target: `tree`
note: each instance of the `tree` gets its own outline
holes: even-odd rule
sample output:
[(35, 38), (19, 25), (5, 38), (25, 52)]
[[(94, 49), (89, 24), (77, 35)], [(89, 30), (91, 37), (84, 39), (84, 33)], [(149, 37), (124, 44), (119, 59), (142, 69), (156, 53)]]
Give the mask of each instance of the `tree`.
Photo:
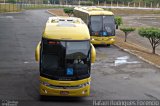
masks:
[(130, 27), (122, 27), (119, 29), (125, 33), (125, 40), (124, 40), (126, 43), (127, 39), (128, 34), (136, 30), (134, 29), (136, 28)]
[(9, 3), (16, 3), (16, 0), (8, 0)]
[(55, 4), (54, 3), (58, 4), (59, 2), (59, 0), (49, 0), (51, 4)]
[(68, 14), (69, 18), (73, 13), (74, 8), (68, 7), (67, 7), (63, 9), (66, 14)]
[(139, 33), (140, 36), (148, 38), (149, 41), (152, 47), (152, 53), (155, 54), (156, 47), (159, 45), (160, 45), (160, 29), (159, 28), (155, 28), (151, 27), (149, 28), (143, 28), (139, 29), (138, 33)]
[(118, 26), (122, 25), (123, 23), (122, 17), (118, 16), (115, 16), (115, 22), (118, 30)]
[(43, 4), (48, 4), (48, 0), (43, 0)]

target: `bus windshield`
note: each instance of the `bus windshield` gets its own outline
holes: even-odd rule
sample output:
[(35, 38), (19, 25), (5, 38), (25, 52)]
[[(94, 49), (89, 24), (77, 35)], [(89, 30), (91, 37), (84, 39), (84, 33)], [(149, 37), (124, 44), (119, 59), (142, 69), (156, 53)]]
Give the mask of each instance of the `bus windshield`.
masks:
[(102, 16), (91, 16), (91, 26), (90, 26), (92, 31), (96, 32), (101, 31), (103, 27), (102, 28), (103, 25), (102, 24), (103, 20), (102, 22)]
[(78, 59), (76, 58), (82, 59), (87, 57), (89, 50), (89, 48), (90, 46), (88, 41), (85, 41), (81, 42), (67, 42), (66, 58), (67, 59)]
[(114, 16), (109, 16), (105, 15), (103, 16), (91, 16), (90, 23), (90, 30), (93, 32), (104, 32), (104, 31), (109, 35), (114, 35), (115, 31), (115, 25)]
[[(90, 47), (90, 42), (88, 41), (61, 41), (57, 42), (53, 41), (54, 42), (48, 41), (47, 42), (43, 42), (42, 45), (41, 59), (42, 59), (40, 63), (41, 74), (45, 75), (45, 77), (51, 76), (50, 77), (50, 78), (60, 80), (67, 80), (76, 79), (76, 77), (81, 78), (80, 76), (83, 76), (84, 79), (85, 75), (89, 75), (89, 64), (88, 64), (90, 60), (90, 53), (89, 55)], [(77, 72), (73, 72), (79, 74), (77, 75), (69, 76), (69, 79), (67, 79), (66, 71), (68, 68), (72, 68)], [(52, 44), (47, 44), (50, 42)], [(62, 78), (66, 77), (65, 78), (65, 79)]]

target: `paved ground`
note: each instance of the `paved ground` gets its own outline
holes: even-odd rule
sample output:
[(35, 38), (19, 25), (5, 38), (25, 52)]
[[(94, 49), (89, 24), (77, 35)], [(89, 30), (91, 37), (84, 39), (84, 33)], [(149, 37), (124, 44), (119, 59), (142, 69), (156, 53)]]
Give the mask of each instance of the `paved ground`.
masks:
[(79, 98), (53, 97), (49, 97), (47, 101), (39, 101), (39, 83), (38, 78), (39, 74), (38, 69), (38, 63), (35, 62), (34, 57), (34, 53), (36, 45), (41, 38), (41, 33), (47, 19), (50, 15), (44, 10), (30, 10), (25, 12), (16, 14), (0, 14), (0, 100), (15, 100), (19, 102), (19, 106), (23, 105), (30, 106), (28, 105), (38, 106), (43, 105), (64, 106), (62, 105), (70, 106), (75, 105), (80, 106), (85, 104), (92, 105), (92, 100), (100, 99), (107, 100), (125, 99), (130, 100), (155, 100), (160, 99), (160, 70), (149, 64), (142, 61), (136, 57), (127, 53), (120, 49), (114, 46), (108, 48), (104, 46), (100, 46), (96, 47), (97, 53), (97, 59), (96, 63), (92, 65), (92, 71), (91, 94), (89, 97)]

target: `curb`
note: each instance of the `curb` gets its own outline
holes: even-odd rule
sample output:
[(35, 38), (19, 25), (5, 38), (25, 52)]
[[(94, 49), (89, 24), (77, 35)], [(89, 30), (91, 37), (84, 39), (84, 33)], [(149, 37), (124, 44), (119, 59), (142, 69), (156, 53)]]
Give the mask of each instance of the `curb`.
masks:
[(48, 10), (47, 11), (48, 13), (54, 16), (58, 16), (54, 14)]
[[(150, 50), (146, 48), (133, 43), (129, 43), (132, 45), (136, 46), (137, 48), (137, 46), (145, 50)], [(159, 57), (160, 55), (159, 53), (156, 53)]]
[(123, 50), (124, 51), (136, 56), (137, 57), (142, 60), (148, 63), (157, 67), (158, 68), (160, 68), (160, 66), (148, 60), (147, 60), (140, 56), (134, 53), (127, 49), (125, 49), (115, 44), (114, 43), (115, 46)]

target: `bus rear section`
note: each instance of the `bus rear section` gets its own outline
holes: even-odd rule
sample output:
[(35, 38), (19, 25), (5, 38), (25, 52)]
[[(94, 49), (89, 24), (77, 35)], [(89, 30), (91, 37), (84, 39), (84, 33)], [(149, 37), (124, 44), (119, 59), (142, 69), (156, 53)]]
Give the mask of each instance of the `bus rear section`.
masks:
[(50, 17), (46, 25), (46, 27), (43, 34), (41, 42), (38, 45), (36, 51), (36, 60), (39, 61), (40, 67), (40, 95), (55, 96), (89, 96), (90, 92), (91, 70), (91, 62), (94, 62), (95, 58), (95, 50), (93, 46), (90, 42), (90, 38), (87, 26), (79, 19), (70, 17), (71, 18), (54, 17)]
[(115, 26), (114, 14), (112, 12), (104, 10), (105, 9), (97, 8), (82, 7), (78, 8), (78, 7), (74, 9), (74, 16), (81, 18), (87, 25), (89, 29), (91, 38), (91, 42), (94, 44), (108, 44), (106, 45), (114, 44), (115, 40), (115, 31), (116, 27), (115, 29), (116, 24)]

